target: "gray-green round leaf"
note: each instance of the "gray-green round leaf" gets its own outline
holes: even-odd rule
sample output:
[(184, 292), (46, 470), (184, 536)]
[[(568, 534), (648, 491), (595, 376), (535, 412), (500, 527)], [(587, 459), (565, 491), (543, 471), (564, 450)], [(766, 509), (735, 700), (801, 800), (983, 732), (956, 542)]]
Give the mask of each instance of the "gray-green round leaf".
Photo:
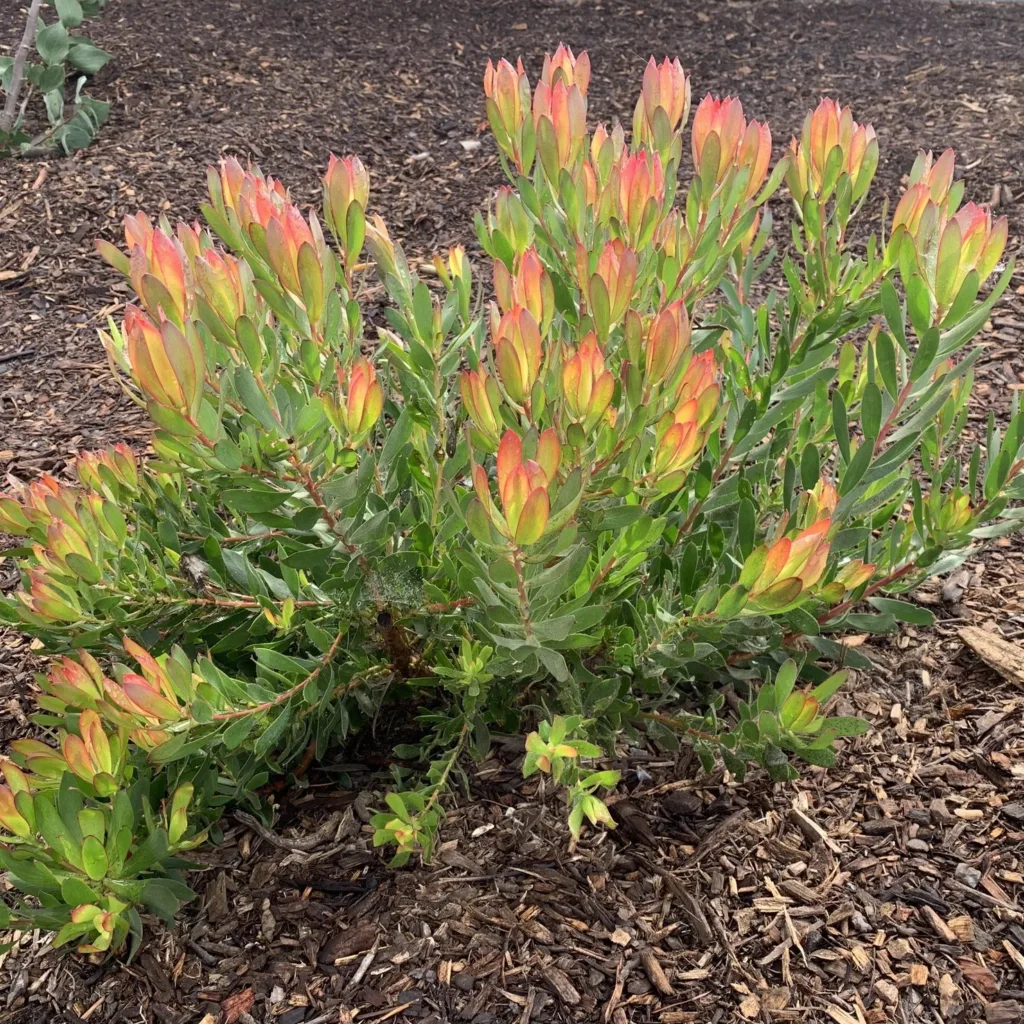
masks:
[(79, 26), (83, 19), (83, 10), (79, 0), (53, 0), (61, 24), (67, 28), (73, 28)]
[(95, 74), (110, 60), (112, 55), (106, 51), (85, 40), (77, 39), (72, 40), (69, 52), (67, 56), (68, 63), (87, 74)]
[(52, 65), (61, 64), (68, 55), (70, 44), (68, 34), (62, 23), (58, 22), (51, 25), (44, 25), (37, 31), (36, 42), (37, 51), (46, 63)]

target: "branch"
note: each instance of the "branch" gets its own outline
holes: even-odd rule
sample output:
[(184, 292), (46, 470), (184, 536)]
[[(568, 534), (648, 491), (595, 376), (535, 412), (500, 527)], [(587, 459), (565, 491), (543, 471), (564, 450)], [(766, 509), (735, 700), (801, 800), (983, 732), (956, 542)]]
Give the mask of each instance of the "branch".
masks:
[[(910, 573), (917, 567), (911, 562), (869, 586), (860, 598), (847, 600), (837, 605), (817, 618), (818, 625), (822, 625), (846, 613), (857, 603), (866, 599)], [(735, 652), (726, 659), (729, 665), (743, 663), (752, 660), (756, 655), (752, 652)], [(787, 647), (805, 634), (798, 632), (790, 632), (783, 637), (782, 646)]]
[(179, 534), (180, 539), (199, 541), (204, 541), (208, 536), (213, 538), (221, 545), (227, 544), (244, 543), (266, 540), (289, 535), (286, 530), (277, 529), (258, 534), (247, 535), (231, 535), (223, 536), (215, 533), (205, 534)]
[(913, 382), (908, 380), (900, 392), (889, 415), (880, 430), (873, 447), (872, 456), (877, 455), (882, 445), (900, 413), (913, 386)]
[[(688, 534), (691, 527), (705, 504), (706, 498), (695, 502), (684, 522), (680, 526), (670, 551), (674, 551), (684, 536)], [(713, 472), (710, 487), (714, 488), (724, 472), (735, 447), (735, 441), (727, 446)]]
[[(859, 600), (863, 600), (873, 595), (878, 591), (890, 585), (905, 576), (916, 568), (915, 564), (911, 562), (869, 586)], [(829, 611), (818, 617), (818, 624), (822, 625), (848, 611), (856, 602), (852, 600), (848, 600), (837, 605)]]
[[(325, 667), (330, 663), (340, 646), (347, 629), (342, 629), (335, 637), (329, 649), (314, 669), (306, 677), (293, 687), (271, 700), (250, 708), (229, 712), (220, 713), (213, 715), (213, 721), (224, 721), (237, 719), (265, 711), (282, 704), (301, 691), (308, 685), (317, 679)], [(358, 677), (354, 677), (346, 686), (346, 692), (358, 685)]]
[(0, 119), (0, 132), (10, 132), (14, 124), (18, 98), (23, 80), (25, 65), (35, 38), (35, 29), (40, 9), (42, 5), (42, 0), (32, 0), (28, 15), (24, 33), (14, 59), (11, 84)]
[(307, 852), (312, 850), (333, 838), (342, 820), (342, 812), (336, 812), (317, 830), (303, 837), (291, 839), (281, 836), (264, 826), (253, 816), (242, 811), (236, 811), (234, 816), (239, 822), (275, 847), (282, 850)]
[(517, 546), (509, 557), (515, 571), (520, 610), (520, 615), (526, 640), (531, 641), (533, 636), (530, 607), (525, 585), (525, 579), (520, 550)]
[[(150, 603), (212, 607), (231, 609), (261, 609), (266, 606), (255, 598), (179, 597), (159, 595), (145, 595), (144, 602)], [(317, 607), (326, 609), (332, 607), (331, 603), (315, 600), (304, 600), (293, 601), (294, 608)]]

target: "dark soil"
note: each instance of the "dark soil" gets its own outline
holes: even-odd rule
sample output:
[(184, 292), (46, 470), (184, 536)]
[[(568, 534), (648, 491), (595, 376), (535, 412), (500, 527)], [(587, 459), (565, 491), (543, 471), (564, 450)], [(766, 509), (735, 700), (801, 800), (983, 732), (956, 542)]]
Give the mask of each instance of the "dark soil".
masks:
[[(172, 934), (154, 924), (134, 964), (54, 957), (37, 935), (24, 935), (0, 961), (0, 1021), (318, 1022), (385, 1021), (624, 1021), (1005, 1022), (1024, 1020), (1024, 690), (987, 668), (959, 638), (960, 627), (978, 625), (1013, 641), (1024, 635), (1024, 567), (1019, 547), (1007, 543), (968, 563), (955, 588), (925, 590), (941, 625), (865, 646), (878, 671), (861, 676), (847, 702), (876, 725), (828, 774), (811, 771), (795, 786), (700, 777), (689, 760), (625, 750), (615, 833), (592, 834), (571, 851), (560, 806), (520, 778), (514, 745), (472, 770), (472, 798), (450, 813), (434, 866), (393, 872), (369, 849), (365, 818), (385, 780), (373, 764), (351, 765), (344, 788), (321, 776), (309, 791), (286, 793), (277, 833), (265, 837), (234, 821), (195, 877), (201, 896)], [(562, 39), (592, 56), (591, 113), (628, 121), (643, 65), (650, 52), (680, 55), (696, 92), (739, 93), (749, 115), (770, 119), (779, 148), (821, 94), (837, 95), (879, 131), (882, 151), (875, 211), (895, 199), (917, 148), (955, 146), (969, 199), (995, 201), (1010, 220), (1010, 253), (1024, 230), (1024, 13), (1018, 4), (915, 3), (571, 2), (556, 0), (343, 3), (320, 0), (113, 0), (88, 34), (115, 55), (92, 92), (113, 102), (111, 117), (92, 148), (75, 159), (0, 163), (0, 468), (19, 479), (62, 470), (75, 451), (125, 439), (144, 449), (148, 425), (109, 377), (95, 330), (129, 298), (128, 290), (92, 253), (94, 237), (117, 237), (122, 215), (139, 209), (196, 218), (207, 165), (228, 152), (253, 159), (287, 182), (300, 202), (315, 202), (329, 152), (360, 152), (373, 173), (372, 202), (414, 258), (458, 240), (474, 249), (471, 214), (501, 182), (494, 145), (482, 127), (481, 71), (487, 58), (522, 55), (535, 76), (543, 53)], [(975, 416), (1006, 412), (1013, 389), (1024, 387), (1024, 277), (1018, 276), (983, 335)], [(0, 737), (24, 730), (31, 703), (32, 650), (20, 636), (0, 636)], [(287, 838), (314, 832), (333, 808), (338, 828), (314, 851), (287, 850)], [(15, 41), (24, 16), (9, 2), (0, 11), (0, 41)], [(17, 582), (8, 562), (0, 586)]]

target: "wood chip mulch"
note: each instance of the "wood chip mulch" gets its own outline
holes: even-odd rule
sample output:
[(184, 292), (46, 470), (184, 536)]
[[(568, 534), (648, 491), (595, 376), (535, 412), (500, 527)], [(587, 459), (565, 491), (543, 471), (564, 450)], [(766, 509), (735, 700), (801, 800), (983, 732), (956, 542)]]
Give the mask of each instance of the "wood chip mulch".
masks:
[[(448, 814), (436, 863), (394, 872), (369, 848), (366, 820), (387, 781), (379, 762), (367, 756), (284, 794), (275, 833), (228, 819), (223, 845), (204, 849), (193, 881), (201, 894), (172, 933), (154, 923), (133, 963), (54, 955), (36, 934), (0, 957), (0, 1024), (127, 1021), (209, 1024), (387, 1022), (777, 1022), (1010, 1024), (1024, 1019), (1024, 687), (1000, 639), (1019, 651), (1024, 631), (1024, 545), (1007, 540), (921, 593), (940, 625), (886, 639), (853, 637), (877, 668), (858, 676), (844, 701), (875, 724), (828, 773), (810, 770), (794, 786), (701, 777), (689, 758), (648, 750), (622, 750), (623, 785), (613, 806), (620, 826), (570, 849), (561, 805), (519, 774), (521, 752), (511, 740), (470, 771), (470, 793)], [(500, 182), (495, 149), (483, 128), (480, 80), (485, 59), (522, 54), (532, 69), (560, 39), (591, 52), (591, 110), (628, 121), (642, 64), (650, 52), (678, 54), (693, 76), (695, 92), (739, 93), (750, 116), (770, 118), (778, 150), (821, 94), (838, 95), (879, 131), (883, 155), (876, 190), (893, 201), (917, 148), (955, 145), (970, 199), (995, 202), (1010, 219), (1010, 253), (1024, 230), (1024, 36), (1017, 4), (818, 2), (489, 0), (249, 3), (226, 0), (112, 0), (88, 33), (115, 55), (92, 92), (113, 102), (111, 119), (89, 151), (72, 159), (0, 163), (0, 471), (19, 479), (62, 470), (75, 451), (124, 439), (144, 449), (147, 424), (110, 380), (95, 330), (131, 296), (91, 251), (93, 237), (116, 237), (121, 216), (139, 208), (196, 218), (206, 165), (227, 152), (255, 159), (312, 204), (329, 151), (362, 153), (373, 173), (373, 203), (415, 258), (457, 241), (472, 243), (471, 214)], [(980, 429), (990, 409), (1005, 418), (1013, 391), (1024, 387), (1024, 276), (1018, 275), (983, 334), (972, 424)], [(0, 634), (0, 742), (26, 730), (36, 659), (23, 637)], [(0, 42), (20, 36), (18, 4), (0, 9)], [(0, 564), (0, 587), (17, 583), (11, 562)], [(773, 203), (784, 239), (785, 200)]]

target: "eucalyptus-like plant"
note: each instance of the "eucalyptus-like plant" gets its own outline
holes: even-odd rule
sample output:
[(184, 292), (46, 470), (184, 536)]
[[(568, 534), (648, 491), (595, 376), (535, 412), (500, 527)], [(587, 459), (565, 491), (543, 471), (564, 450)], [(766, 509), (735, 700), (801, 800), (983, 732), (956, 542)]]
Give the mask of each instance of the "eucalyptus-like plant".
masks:
[[(41, 19), (42, 0), (32, 0), (27, 15), (22, 40), (12, 56), (0, 57), (0, 156), (59, 148), (67, 155), (87, 147), (109, 114), (109, 103), (90, 98), (83, 90), (89, 76), (95, 74), (111, 59), (111, 55), (92, 43), (79, 32), (69, 31), (80, 27), (85, 19), (97, 16), (106, 4), (106, 0), (52, 0), (58, 20), (48, 24)], [(34, 138), (25, 129), (25, 113), (35, 93), (42, 97), (49, 128)]]
[[(369, 178), (358, 158), (332, 159), (324, 181), (323, 220), (298, 210), (281, 183), (231, 159), (210, 172), (206, 227), (126, 218), (127, 255), (104, 241), (99, 251), (131, 280), (139, 300), (103, 336), (115, 374), (156, 424), (148, 460), (121, 447), (79, 457), (70, 484), (46, 477), (0, 499), (0, 526), (21, 538), (22, 587), (0, 612), (63, 657), (40, 683), (38, 722), (58, 744), (15, 743), (0, 807), (11, 880), (45, 907), (17, 912), (98, 948), (153, 890), (166, 909), (183, 891), (137, 877), (174, 880), (174, 851), (195, 843), (183, 808), (204, 828), (228, 802), (256, 805), (267, 779), (334, 757), (351, 734), (398, 720), (403, 761), (420, 761), (421, 776), (400, 769), (373, 841), (429, 857), (447, 793), (467, 755), (483, 757), (493, 732), (527, 732), (525, 771), (546, 773), (565, 792), (572, 831), (611, 820), (601, 796), (618, 775), (585, 764), (642, 734), (663, 748), (690, 742), (708, 770), (718, 763), (739, 778), (753, 762), (784, 781), (801, 761), (830, 766), (838, 739), (864, 732), (866, 722), (829, 712), (849, 669), (871, 671), (869, 659), (837, 638), (845, 631), (891, 632), (899, 620), (927, 624), (931, 615), (900, 596), (1021, 522), (1024, 417), (971, 442), (963, 436), (976, 354), (969, 346), (1010, 278), (1011, 268), (980, 298), (1006, 243), (1006, 221), (962, 199), (951, 153), (918, 159), (889, 229), (852, 252), (847, 228), (866, 200), (879, 156), (876, 134), (831, 100), (822, 101), (772, 171), (769, 127), (746, 119), (738, 99), (704, 98), (693, 117), (689, 187), (678, 190), (691, 85), (677, 60), (648, 64), (629, 142), (621, 126), (587, 128), (588, 59), (559, 46), (533, 90), (521, 65), (487, 66), (487, 109), (508, 181), (475, 224), (494, 298), (486, 307), (463, 248), (415, 267), (368, 208)], [(792, 254), (782, 261), (783, 291), (765, 286), (773, 219), (765, 203), (784, 182), (793, 201)], [(359, 303), (372, 269), (393, 303), (371, 337)], [(54, 873), (34, 883), (22, 866), (33, 859)]]

